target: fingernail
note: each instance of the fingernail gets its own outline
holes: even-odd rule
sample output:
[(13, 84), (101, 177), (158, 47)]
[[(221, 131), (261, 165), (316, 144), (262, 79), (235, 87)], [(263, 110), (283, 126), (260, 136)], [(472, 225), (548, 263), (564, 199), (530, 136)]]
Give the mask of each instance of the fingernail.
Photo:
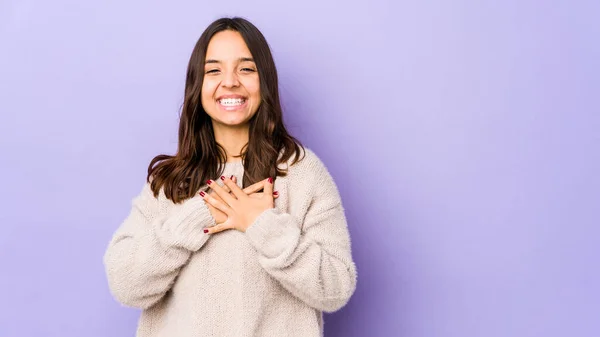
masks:
[(224, 178), (226, 177), (222, 176), (219, 178), (224, 181), (226, 179)]
[(200, 196), (204, 197), (205, 196), (205, 192), (202, 191), (198, 194), (200, 194)]
[(207, 179), (207, 183), (209, 186), (212, 182), (213, 181), (209, 179), (208, 181)]
[(274, 195), (278, 195), (279, 194), (278, 191), (274, 191), (273, 193)]
[(272, 184), (273, 183), (273, 179), (274, 178), (270, 177), (268, 178), (268, 182)]
[(230, 179), (233, 179), (234, 175), (232, 175), (231, 174)]
[(204, 229), (204, 233), (208, 233), (210, 231), (208, 229)]

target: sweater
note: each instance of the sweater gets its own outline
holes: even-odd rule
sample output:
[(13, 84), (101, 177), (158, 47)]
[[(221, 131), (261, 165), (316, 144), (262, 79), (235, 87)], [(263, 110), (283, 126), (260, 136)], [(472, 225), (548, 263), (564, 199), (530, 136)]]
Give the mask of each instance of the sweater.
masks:
[[(307, 149), (302, 160), (294, 164), (284, 163), (279, 167), (288, 170), (287, 175), (274, 180), (274, 190), (280, 192), (274, 207), (263, 212), (244, 232), (229, 230), (213, 234), (203, 234), (203, 228), (215, 225), (215, 221), (203, 199), (198, 195), (177, 204), (166, 198), (163, 189), (156, 198), (147, 182), (138, 196), (133, 199), (130, 213), (115, 232), (104, 255), (104, 265), (111, 294), (123, 305), (142, 309), (136, 336), (141, 337), (286, 337), (310, 337), (323, 336), (323, 312), (335, 312), (346, 304), (356, 289), (356, 268), (351, 255), (351, 243), (345, 215), (338, 189), (329, 172), (315, 153)], [(241, 186), (244, 170), (242, 162), (225, 163), (223, 175), (234, 175)]]

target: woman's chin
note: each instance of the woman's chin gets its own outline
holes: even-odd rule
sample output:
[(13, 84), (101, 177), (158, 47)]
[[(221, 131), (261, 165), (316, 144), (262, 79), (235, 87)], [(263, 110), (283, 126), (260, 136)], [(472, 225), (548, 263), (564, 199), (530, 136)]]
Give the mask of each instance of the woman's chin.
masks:
[(249, 119), (245, 118), (238, 118), (234, 119), (224, 119), (216, 120), (217, 124), (218, 124), (222, 127), (229, 128), (237, 128), (244, 127), (249, 125)]

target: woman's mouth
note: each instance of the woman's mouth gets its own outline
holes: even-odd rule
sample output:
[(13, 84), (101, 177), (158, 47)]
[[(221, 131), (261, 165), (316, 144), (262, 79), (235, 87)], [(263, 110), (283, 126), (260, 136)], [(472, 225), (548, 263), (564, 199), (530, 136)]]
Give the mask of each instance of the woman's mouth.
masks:
[(219, 106), (225, 110), (230, 111), (234, 111), (239, 109), (245, 106), (247, 101), (245, 98), (223, 98), (218, 100), (217, 101), (219, 105)]

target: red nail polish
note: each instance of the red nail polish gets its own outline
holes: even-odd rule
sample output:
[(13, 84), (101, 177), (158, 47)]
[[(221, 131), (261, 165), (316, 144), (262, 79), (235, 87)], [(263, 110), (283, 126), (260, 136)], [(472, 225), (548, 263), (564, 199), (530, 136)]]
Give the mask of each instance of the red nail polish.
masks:
[(207, 179), (207, 183), (209, 186), (212, 182), (213, 181), (209, 179), (208, 181)]
[(231, 175), (230, 178), (230, 180), (232, 180), (234, 176), (235, 175)]
[(224, 178), (226, 177), (222, 176), (219, 178), (223, 181), (226, 179)]
[(205, 196), (205, 192), (202, 191), (198, 194), (200, 194), (200, 196), (204, 197)]
[(275, 195), (279, 195), (280, 194), (276, 191), (272, 193)]
[(208, 233), (209, 230), (208, 229), (204, 229), (204, 233)]
[(270, 177), (268, 178), (268, 182), (272, 184), (273, 183), (273, 179), (274, 178)]

